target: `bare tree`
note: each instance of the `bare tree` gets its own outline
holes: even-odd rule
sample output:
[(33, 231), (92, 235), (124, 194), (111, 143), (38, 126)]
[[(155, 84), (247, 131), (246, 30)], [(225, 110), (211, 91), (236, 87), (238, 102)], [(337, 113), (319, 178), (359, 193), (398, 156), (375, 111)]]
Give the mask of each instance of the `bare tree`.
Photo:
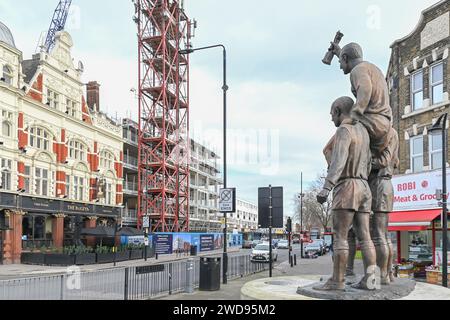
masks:
[[(313, 227), (320, 227), (324, 229), (324, 230), (331, 225), (331, 207), (332, 203), (331, 194), (327, 201), (322, 205), (318, 203), (316, 198), (317, 194), (321, 191), (325, 181), (325, 174), (319, 174), (316, 179), (311, 183), (309, 188), (306, 191), (303, 196), (303, 226), (305, 230), (309, 230)], [(300, 194), (296, 194), (294, 198), (295, 206), (295, 213), (294, 218), (298, 221), (300, 221)]]

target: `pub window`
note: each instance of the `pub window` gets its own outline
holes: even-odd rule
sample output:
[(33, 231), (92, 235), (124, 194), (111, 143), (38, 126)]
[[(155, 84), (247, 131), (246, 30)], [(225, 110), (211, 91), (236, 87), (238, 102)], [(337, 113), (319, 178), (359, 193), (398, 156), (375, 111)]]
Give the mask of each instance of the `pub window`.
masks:
[(430, 78), (430, 84), (431, 88), (430, 91), (433, 105), (436, 104), (443, 102), (443, 91), (444, 93), (443, 84), (443, 63), (439, 63), (431, 67)]
[(113, 197), (112, 184), (110, 183), (106, 183), (105, 186), (105, 203), (111, 205), (113, 205)]
[(3, 75), (2, 80), (6, 83), (12, 85), (13, 75), (11, 68), (5, 65), (4, 67), (3, 65)]
[(74, 140), (71, 140), (69, 144), (69, 157), (73, 159), (84, 161), (86, 160), (86, 148), (84, 144), (78, 141)]
[(47, 89), (47, 105), (55, 109), (59, 109), (59, 94), (49, 89)]
[(1, 177), (0, 188), (6, 190), (12, 190), (12, 160), (5, 159), (1, 159)]
[(416, 136), (418, 137), (411, 138), (410, 141), (410, 154), (411, 166), (412, 172), (419, 172), (423, 171), (423, 136)]
[(412, 75), (411, 80), (411, 93), (412, 109), (415, 110), (422, 108), (423, 104), (423, 72), (422, 70)]
[(430, 158), (430, 166), (432, 170), (442, 168), (442, 135), (441, 133), (433, 132), (430, 136), (429, 142)]
[(37, 168), (35, 170), (35, 177), (36, 193), (37, 195), (48, 196), (49, 194), (49, 172), (47, 169)]
[(66, 175), (65, 184), (65, 196), (69, 198), (70, 198), (70, 177), (67, 173)]
[(24, 177), (24, 187), (25, 193), (30, 194), (32, 193), (31, 186), (31, 167), (29, 166), (25, 166), (23, 177)]
[(45, 150), (50, 150), (50, 139), (51, 135), (44, 129), (39, 127), (32, 127), (30, 130), (30, 146), (38, 149)]
[(113, 168), (114, 158), (113, 154), (107, 151), (104, 151), (100, 153), (100, 166), (103, 168), (107, 169), (111, 169)]
[(86, 187), (85, 186), (85, 179), (82, 177), (73, 176), (74, 186), (74, 198), (75, 200), (84, 201), (84, 195)]

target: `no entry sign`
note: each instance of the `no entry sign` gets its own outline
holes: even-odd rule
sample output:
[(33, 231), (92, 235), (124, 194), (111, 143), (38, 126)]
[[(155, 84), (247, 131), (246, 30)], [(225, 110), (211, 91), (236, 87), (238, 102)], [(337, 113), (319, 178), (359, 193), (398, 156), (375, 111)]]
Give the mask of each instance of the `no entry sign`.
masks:
[(236, 204), (236, 189), (234, 188), (228, 188), (224, 189), (220, 189), (219, 202), (219, 211), (223, 213), (231, 213), (235, 212)]

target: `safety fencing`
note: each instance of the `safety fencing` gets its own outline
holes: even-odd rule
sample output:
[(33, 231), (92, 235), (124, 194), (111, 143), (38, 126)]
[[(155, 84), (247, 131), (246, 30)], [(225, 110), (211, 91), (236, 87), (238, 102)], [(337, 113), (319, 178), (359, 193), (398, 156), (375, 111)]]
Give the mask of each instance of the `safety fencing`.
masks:
[[(76, 267), (69, 267), (67, 274), (7, 280), (0, 281), (0, 300), (144, 300), (187, 291), (194, 288), (198, 288), (200, 280), (200, 258), (196, 257), (188, 260), (181, 260), (156, 264), (106, 269), (98, 271), (86, 272), (78, 272)], [(231, 280), (260, 272), (268, 269), (267, 264), (251, 262), (249, 254), (237, 254), (228, 257), (228, 264), (227, 279)], [(224, 272), (221, 265), (221, 274)]]

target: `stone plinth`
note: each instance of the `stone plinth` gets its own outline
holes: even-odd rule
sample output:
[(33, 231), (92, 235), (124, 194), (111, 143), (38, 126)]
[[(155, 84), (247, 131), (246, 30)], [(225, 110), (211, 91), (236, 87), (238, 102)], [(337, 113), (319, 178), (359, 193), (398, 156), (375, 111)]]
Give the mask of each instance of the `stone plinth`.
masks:
[[(305, 275), (301, 276), (279, 277), (260, 279), (246, 283), (241, 290), (241, 300), (319, 300), (332, 299), (331, 297), (321, 296), (312, 296), (303, 294), (302, 290), (306, 291), (311, 287), (317, 285), (323, 278), (324, 282), (330, 276)], [(382, 286), (382, 290), (372, 291), (378, 301), (387, 299), (398, 300), (450, 300), (450, 289), (444, 288), (440, 286), (420, 282), (416, 282), (406, 279), (396, 278), (389, 297)], [(374, 296), (373, 298), (367, 297), (356, 300), (375, 300)], [(400, 291), (399, 287), (403, 287), (400, 292), (407, 293), (404, 297), (399, 296)], [(365, 291), (352, 288), (348, 288), (350, 296), (352, 294), (352, 290)], [(342, 300), (351, 300), (345, 297), (345, 291), (344, 296), (339, 298)], [(353, 281), (349, 281), (347, 286), (350, 286)], [(412, 288), (408, 294), (406, 291)], [(301, 294), (296, 292), (300, 289)], [(323, 293), (321, 291), (316, 292)]]

